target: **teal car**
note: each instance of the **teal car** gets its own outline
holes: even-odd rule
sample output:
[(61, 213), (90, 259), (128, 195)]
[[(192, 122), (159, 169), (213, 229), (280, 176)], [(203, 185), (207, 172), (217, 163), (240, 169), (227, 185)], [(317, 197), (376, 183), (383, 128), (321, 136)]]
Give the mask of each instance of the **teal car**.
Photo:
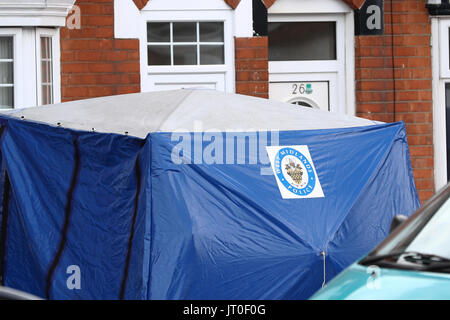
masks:
[(408, 219), (403, 216), (397, 216), (392, 223), (390, 235), (366, 257), (350, 266), (335, 278), (325, 287), (318, 291), (311, 299), (316, 300), (341, 300), (345, 299), (368, 300), (374, 299), (387, 300), (414, 300), (419, 299), (450, 300), (450, 184), (444, 188)]

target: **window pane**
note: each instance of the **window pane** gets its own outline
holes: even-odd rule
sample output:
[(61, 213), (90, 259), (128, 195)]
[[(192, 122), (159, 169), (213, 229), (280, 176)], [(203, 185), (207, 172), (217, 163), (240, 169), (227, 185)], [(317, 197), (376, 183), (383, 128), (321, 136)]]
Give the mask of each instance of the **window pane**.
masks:
[(162, 22), (164, 23), (147, 23), (147, 41), (150, 42), (170, 42), (170, 23), (166, 22)]
[(13, 59), (13, 38), (11, 37), (0, 37), (0, 59)]
[(0, 87), (0, 107), (1, 109), (12, 108), (14, 104), (13, 95), (14, 95), (14, 91), (13, 87)]
[(223, 22), (203, 22), (201, 23), (200, 24), (200, 42), (223, 42), (224, 40), (224, 26)]
[(200, 64), (203, 65), (209, 65), (224, 64), (224, 46), (222, 45), (204, 45), (200, 46)]
[(197, 65), (197, 46), (185, 46), (187, 45), (182, 46), (178, 45), (180, 46), (174, 46), (173, 50), (174, 58), (174, 65)]
[(40, 37), (41, 45), (41, 105), (52, 104), (53, 102), (53, 91), (52, 93), (53, 86), (52, 63), (52, 39), (49, 37)]
[(0, 62), (0, 84), (13, 84), (13, 62)]
[(148, 65), (171, 65), (170, 48), (170, 46), (148, 46)]
[(313, 60), (336, 60), (336, 26), (335, 22), (293, 22), (283, 23), (269, 23), (269, 60), (274, 61)]
[(52, 87), (51, 85), (44, 85), (41, 87), (42, 101), (43, 101), (42, 103), (43, 105), (47, 104), (51, 104), (53, 100)]
[(41, 37), (41, 58), (44, 59), (51, 59), (51, 38), (47, 37)]
[(41, 79), (42, 85), (47, 84), (52, 82), (51, 75), (51, 62), (49, 61), (41, 61), (41, 71), (42, 75)]
[(184, 23), (173, 23), (173, 41), (176, 42), (197, 42), (197, 25), (196, 23), (192, 23), (190, 22), (186, 23), (182, 22)]

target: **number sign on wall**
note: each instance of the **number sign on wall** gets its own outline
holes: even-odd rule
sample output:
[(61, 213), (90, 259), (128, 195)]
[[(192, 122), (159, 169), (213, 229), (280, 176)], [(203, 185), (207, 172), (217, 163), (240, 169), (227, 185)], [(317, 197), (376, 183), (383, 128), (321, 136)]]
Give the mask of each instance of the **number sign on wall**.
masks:
[(360, 9), (355, 11), (355, 35), (381, 35), (384, 33), (383, 0), (366, 0), (364, 4)]

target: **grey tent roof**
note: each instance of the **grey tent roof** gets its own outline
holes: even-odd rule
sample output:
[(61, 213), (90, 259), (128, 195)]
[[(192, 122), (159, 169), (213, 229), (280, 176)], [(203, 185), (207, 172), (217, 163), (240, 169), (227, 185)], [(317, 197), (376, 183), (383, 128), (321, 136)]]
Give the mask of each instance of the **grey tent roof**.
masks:
[(75, 101), (52, 105), (6, 111), (1, 112), (12, 117), (54, 125), (58, 124), (63, 127), (80, 130), (122, 134), (126, 132), (131, 135), (143, 138), (151, 132), (196, 131), (255, 131), (324, 129), (363, 126), (375, 124), (374, 121), (293, 105), (276, 101), (235, 94), (230, 94), (212, 90), (196, 89), (184, 89), (179, 90), (129, 94)]

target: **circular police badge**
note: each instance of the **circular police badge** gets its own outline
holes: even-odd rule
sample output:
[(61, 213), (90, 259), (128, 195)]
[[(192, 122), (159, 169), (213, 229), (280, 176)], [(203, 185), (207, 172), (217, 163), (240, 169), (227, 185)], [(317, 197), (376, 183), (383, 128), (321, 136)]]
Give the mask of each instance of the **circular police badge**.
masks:
[(275, 161), (274, 164), (276, 173), (279, 180), (287, 190), (298, 196), (305, 196), (312, 193), (316, 184), (316, 178), (313, 167), (306, 157), (300, 152), (292, 148), (287, 147), (279, 150), (275, 157)]

